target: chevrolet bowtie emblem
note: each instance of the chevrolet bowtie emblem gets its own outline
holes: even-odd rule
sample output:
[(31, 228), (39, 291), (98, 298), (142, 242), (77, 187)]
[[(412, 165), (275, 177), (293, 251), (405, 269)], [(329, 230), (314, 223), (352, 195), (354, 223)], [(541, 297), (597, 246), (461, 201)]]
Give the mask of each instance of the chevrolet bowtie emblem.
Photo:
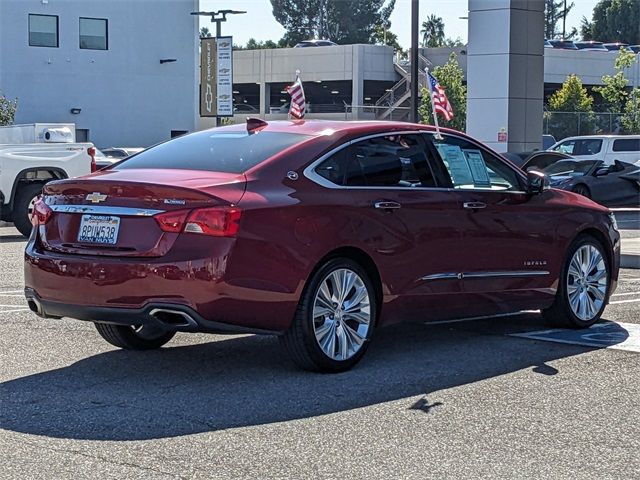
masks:
[(107, 195), (102, 194), (98, 192), (94, 192), (86, 196), (86, 200), (91, 202), (94, 203), (98, 203), (106, 200), (107, 199)]

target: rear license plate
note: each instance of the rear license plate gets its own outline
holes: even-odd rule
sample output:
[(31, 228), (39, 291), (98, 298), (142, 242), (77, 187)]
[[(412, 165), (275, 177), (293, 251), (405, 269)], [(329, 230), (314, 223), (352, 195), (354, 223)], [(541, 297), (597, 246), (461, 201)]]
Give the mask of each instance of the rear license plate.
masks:
[(120, 224), (120, 218), (115, 216), (95, 215), (83, 215), (81, 221), (78, 236), (78, 242), (114, 245), (117, 241)]

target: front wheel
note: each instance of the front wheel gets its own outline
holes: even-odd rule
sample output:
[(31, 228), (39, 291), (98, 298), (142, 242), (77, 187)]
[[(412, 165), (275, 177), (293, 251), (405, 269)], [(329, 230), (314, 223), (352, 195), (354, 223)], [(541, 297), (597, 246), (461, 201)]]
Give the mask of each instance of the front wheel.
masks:
[(375, 292), (372, 282), (364, 268), (354, 261), (346, 258), (335, 258), (328, 261), (318, 269), (305, 288), (291, 327), (280, 339), (295, 363), (306, 370), (325, 372), (341, 372), (352, 368), (363, 356), (371, 339), (376, 321), (377, 311)]
[(176, 333), (172, 331), (167, 331), (156, 326), (151, 325), (139, 326), (126, 326), (93, 322), (99, 334), (110, 344), (117, 347), (130, 350), (148, 350), (157, 349), (161, 347), (171, 340)]
[(609, 292), (610, 266), (604, 248), (601, 243), (591, 236), (584, 235), (575, 240), (570, 248), (561, 274), (559, 286), (554, 304), (548, 309), (542, 311), (543, 317), (554, 325), (573, 328), (585, 328), (591, 326), (599, 320), (605, 308)]
[(13, 223), (20, 233), (26, 237), (29, 237), (32, 229), (31, 217), (33, 213), (33, 207), (38, 198), (42, 193), (43, 183), (31, 183), (21, 187), (16, 196), (13, 214)]

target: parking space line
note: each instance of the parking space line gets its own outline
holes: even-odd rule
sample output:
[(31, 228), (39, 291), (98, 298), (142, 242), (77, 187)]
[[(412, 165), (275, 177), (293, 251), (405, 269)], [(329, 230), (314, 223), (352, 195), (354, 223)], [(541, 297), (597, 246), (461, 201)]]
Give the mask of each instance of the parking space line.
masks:
[(615, 293), (611, 296), (613, 297), (620, 296), (639, 295), (640, 295), (640, 292), (627, 292), (623, 293)]
[(24, 293), (19, 294), (17, 293), (0, 293), (0, 297), (24, 297)]
[(609, 304), (616, 304), (629, 303), (640, 302), (640, 299), (627, 299), (629, 300), (624, 300), (610, 301)]
[(4, 314), (19, 312), (31, 311), (30, 310), (29, 308), (15, 308), (17, 309), (7, 310), (0, 310), (0, 316)]

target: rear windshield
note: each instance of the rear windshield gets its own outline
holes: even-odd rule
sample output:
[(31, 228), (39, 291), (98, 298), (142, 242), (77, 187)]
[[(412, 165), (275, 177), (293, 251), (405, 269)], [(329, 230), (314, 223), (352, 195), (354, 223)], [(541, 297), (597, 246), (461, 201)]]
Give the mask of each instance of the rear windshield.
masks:
[(219, 132), (204, 131), (189, 135), (183, 136), (148, 149), (118, 164), (116, 170), (129, 169), (173, 169), (202, 170), (231, 173), (242, 173), (290, 146), (306, 140), (309, 136), (291, 133), (269, 132), (259, 132), (251, 134), (244, 132)]

